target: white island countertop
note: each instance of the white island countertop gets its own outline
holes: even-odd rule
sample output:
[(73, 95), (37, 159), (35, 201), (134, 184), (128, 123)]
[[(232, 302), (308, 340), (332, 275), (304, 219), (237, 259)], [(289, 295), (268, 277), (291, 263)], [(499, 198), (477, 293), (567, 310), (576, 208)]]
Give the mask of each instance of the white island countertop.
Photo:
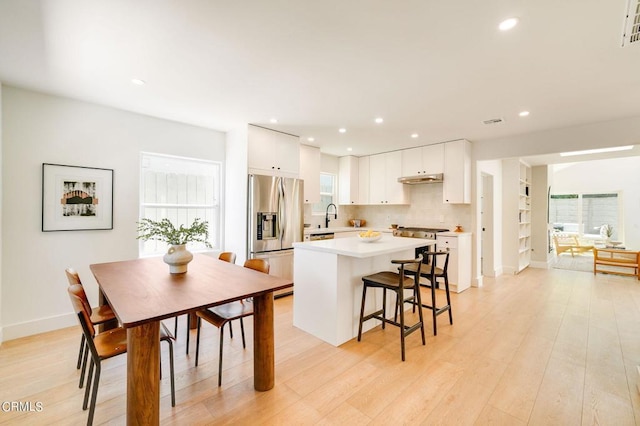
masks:
[(395, 237), (384, 232), (380, 240), (372, 242), (365, 242), (356, 237), (334, 239), (315, 241), (294, 243), (293, 245), (296, 250), (306, 250), (337, 254), (350, 257), (361, 258), (365, 258), (388, 254), (404, 250), (427, 246), (436, 244), (436, 240), (427, 239), (400, 237)]

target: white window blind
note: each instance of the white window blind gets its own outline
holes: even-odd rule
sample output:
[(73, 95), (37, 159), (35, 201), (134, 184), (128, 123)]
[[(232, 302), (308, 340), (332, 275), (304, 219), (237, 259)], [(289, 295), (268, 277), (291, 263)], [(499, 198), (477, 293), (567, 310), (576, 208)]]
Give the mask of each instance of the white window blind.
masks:
[[(190, 226), (196, 217), (208, 222), (210, 243), (215, 250), (220, 248), (220, 214), (221, 164), (217, 162), (149, 153), (141, 153), (141, 164), (140, 218), (147, 218), (153, 220), (169, 219), (177, 227), (181, 225)], [(140, 240), (139, 251), (141, 256), (155, 255), (165, 253), (167, 248), (166, 243), (153, 240), (145, 241)], [(206, 246), (201, 243), (190, 243), (187, 248), (192, 251), (205, 250)]]

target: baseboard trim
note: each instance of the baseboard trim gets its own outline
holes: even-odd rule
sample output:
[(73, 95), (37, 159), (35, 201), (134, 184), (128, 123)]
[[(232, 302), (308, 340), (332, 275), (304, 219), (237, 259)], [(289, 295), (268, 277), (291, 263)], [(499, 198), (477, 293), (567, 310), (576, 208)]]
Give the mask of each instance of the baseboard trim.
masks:
[(534, 268), (545, 269), (551, 269), (552, 262), (551, 259), (545, 262), (543, 261), (531, 261), (530, 266), (530, 267)]
[(16, 339), (59, 329), (73, 326), (78, 324), (76, 316), (70, 313), (33, 320), (3, 327), (0, 337), (0, 342)]

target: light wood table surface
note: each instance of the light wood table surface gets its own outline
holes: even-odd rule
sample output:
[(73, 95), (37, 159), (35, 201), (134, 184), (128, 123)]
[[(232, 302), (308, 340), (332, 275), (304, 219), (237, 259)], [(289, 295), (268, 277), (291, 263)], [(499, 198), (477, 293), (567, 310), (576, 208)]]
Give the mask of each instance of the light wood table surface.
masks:
[(293, 286), (292, 280), (269, 275), (223, 261), (207, 255), (197, 254), (189, 265), (187, 274), (172, 275), (161, 258), (148, 258), (89, 265), (100, 287), (123, 327), (127, 329), (128, 354), (127, 359), (127, 425), (159, 425), (160, 376), (160, 349), (159, 332), (161, 320), (253, 296), (254, 310), (254, 388), (260, 392), (273, 388), (275, 371), (273, 315), (273, 291)]

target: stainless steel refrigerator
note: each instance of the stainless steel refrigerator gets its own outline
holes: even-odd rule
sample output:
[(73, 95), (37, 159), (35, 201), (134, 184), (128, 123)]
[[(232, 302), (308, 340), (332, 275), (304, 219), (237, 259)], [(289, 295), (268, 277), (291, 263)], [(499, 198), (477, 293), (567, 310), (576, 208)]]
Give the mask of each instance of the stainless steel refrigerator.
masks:
[[(293, 278), (293, 243), (303, 241), (303, 180), (291, 178), (250, 174), (248, 178), (248, 249), (247, 258), (265, 258), (270, 262), (270, 275)], [(291, 293), (291, 289), (275, 293), (279, 296)]]

